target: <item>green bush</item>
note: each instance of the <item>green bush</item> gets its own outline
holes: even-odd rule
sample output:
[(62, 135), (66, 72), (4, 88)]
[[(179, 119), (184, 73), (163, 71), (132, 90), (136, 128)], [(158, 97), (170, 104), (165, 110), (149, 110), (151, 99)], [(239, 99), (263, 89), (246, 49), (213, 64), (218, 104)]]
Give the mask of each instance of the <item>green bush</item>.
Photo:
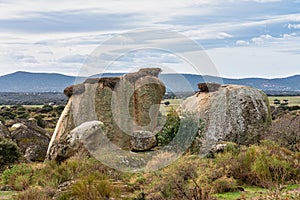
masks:
[(63, 111), (65, 107), (64, 105), (59, 105), (56, 107), (54, 107), (54, 111), (58, 114), (56, 115), (61, 115), (61, 114)]
[(34, 117), (37, 121), (37, 125), (41, 127), (41, 128), (45, 128), (46, 127), (46, 123), (43, 119), (43, 116), (41, 115), (37, 115)]
[(19, 193), (18, 194), (14, 199), (19, 200), (32, 200), (36, 199), (41, 200), (52, 200), (55, 193), (54, 189), (48, 188), (33, 187)]
[(5, 112), (1, 113), (1, 116), (5, 118), (6, 120), (9, 119), (15, 119), (16, 117), (16, 115), (10, 111), (3, 111)]
[(143, 184), (143, 192), (145, 193), (146, 199), (163, 199), (182, 200), (198, 199), (200, 200), (205, 199), (209, 199), (210, 194), (212, 190), (213, 182), (215, 171), (211, 161), (206, 159), (202, 159), (197, 156), (186, 156), (179, 159), (173, 164), (162, 170), (158, 172), (153, 173)]
[(14, 166), (10, 169), (5, 170), (2, 175), (2, 183), (11, 187), (15, 190), (17, 191), (21, 191), (26, 189), (30, 186), (32, 178), (31, 180), (31, 178), (33, 174), (33, 171), (29, 165), (24, 164), (20, 164)]
[(180, 119), (177, 113), (174, 109), (171, 109), (166, 118), (166, 122), (162, 130), (158, 133), (157, 137), (158, 145), (160, 146), (164, 146), (170, 143), (176, 135), (176, 134), (178, 131), (180, 124)]
[(272, 125), (268, 131), (264, 135), (264, 139), (275, 141), (277, 143), (293, 151), (298, 152), (300, 151), (300, 125), (299, 127), (300, 121), (300, 114), (290, 115), (292, 114), (286, 114), (273, 121)]
[(5, 120), (6, 121), (4, 117), (1, 115), (0, 116), (0, 122), (3, 124), (5, 124)]
[(217, 166), (221, 169), (229, 176), (233, 176), (234, 178), (251, 185), (255, 185), (267, 188), (279, 187), (280, 185), (288, 183), (290, 181), (299, 181), (300, 170), (297, 166), (300, 161), (300, 156), (297, 154), (285, 148), (281, 147), (275, 143), (270, 141), (262, 141), (261, 145), (253, 145), (248, 148), (243, 148), (239, 154), (233, 154), (232, 152), (228, 152), (220, 154), (216, 157), (216, 162)]
[(6, 166), (15, 163), (20, 157), (20, 152), (18, 146), (14, 142), (9, 139), (6, 139), (2, 137), (0, 137), (0, 170), (1, 170)]
[(41, 113), (48, 113), (52, 111), (53, 111), (53, 107), (49, 105), (44, 105), (40, 110)]
[(95, 172), (91, 174), (78, 180), (71, 186), (69, 190), (63, 193), (59, 198), (60, 199), (72, 198), (73, 199), (84, 200), (88, 199), (92, 200), (103, 199), (109, 199), (112, 197), (117, 198), (115, 197), (119, 197), (118, 190), (114, 189), (110, 182), (108, 177), (98, 172)]
[(220, 193), (231, 192), (236, 191), (237, 187), (237, 182), (236, 180), (232, 178), (228, 178), (227, 176), (223, 176), (213, 181), (213, 185), (212, 190), (213, 188), (213, 193)]

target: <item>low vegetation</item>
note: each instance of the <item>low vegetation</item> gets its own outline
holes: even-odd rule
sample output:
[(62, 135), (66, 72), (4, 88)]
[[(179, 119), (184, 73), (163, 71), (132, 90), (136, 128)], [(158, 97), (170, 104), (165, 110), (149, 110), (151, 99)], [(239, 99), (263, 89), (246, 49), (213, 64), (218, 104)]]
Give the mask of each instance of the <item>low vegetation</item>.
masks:
[[(155, 200), (170, 199), (174, 200), (181, 199), (248, 199), (256, 197), (272, 199), (296, 199), (300, 197), (299, 189), (300, 175), (300, 157), (298, 143), (295, 138), (298, 133), (300, 115), (292, 113), (281, 117), (274, 122), (268, 133), (264, 133), (265, 138), (257, 143), (249, 146), (240, 146), (233, 143), (226, 143), (226, 147), (218, 153), (213, 153), (208, 157), (202, 157), (188, 153), (171, 165), (161, 170), (149, 173), (123, 173), (107, 167), (85, 153), (80, 153), (60, 164), (50, 161), (42, 163), (27, 163), (12, 165), (2, 173), (0, 185), (5, 186), (18, 193), (16, 199), (104, 199), (130, 199), (141, 200), (146, 199)], [(166, 124), (159, 139), (161, 146), (166, 145), (174, 136), (171, 131), (178, 131), (178, 127), (173, 129), (180, 119), (174, 112), (168, 115)]]
[(31, 118), (36, 120), (37, 121), (37, 125), (43, 128), (48, 129), (51, 133), (55, 127), (59, 117), (62, 112), (64, 108), (64, 105), (50, 106), (52, 105), (32, 106), (30, 107), (26, 106), (18, 105), (16, 106), (2, 106), (0, 109), (0, 121), (4, 124), (8, 126), (8, 127), (15, 123), (19, 122), (26, 121)]
[(2, 137), (0, 137), (0, 173), (4, 168), (5, 170), (5, 167), (15, 163), (15, 162), (19, 160), (20, 156), (19, 148), (18, 148), (17, 144), (10, 140)]
[(177, 200), (182, 199), (221, 199), (227, 196), (233, 196), (240, 198), (261, 195), (274, 199), (289, 199), (299, 197), (299, 193), (293, 191), (299, 187), (300, 175), (299, 162), (300, 164), (300, 154), (289, 150), (270, 141), (262, 141), (261, 144), (248, 147), (229, 144), (223, 152), (216, 153), (213, 158), (200, 158), (199, 156), (187, 154), (168, 167), (158, 171), (146, 173), (124, 173), (110, 169), (99, 162), (91, 158), (84, 154), (79, 154), (59, 165), (53, 162), (38, 163), (30, 164), (20, 164), (4, 171), (1, 178), (2, 185), (6, 185), (14, 190), (19, 191), (17, 199), (50, 199), (54, 198), (59, 199), (150, 199), (154, 200), (167, 199)]
[[(265, 132), (257, 143), (246, 146), (242, 146), (232, 143), (225, 143), (225, 148), (218, 152), (214, 152), (205, 158), (188, 152), (174, 163), (160, 170), (154, 172), (126, 173), (115, 170), (105, 166), (87, 154), (80, 152), (71, 158), (61, 163), (56, 163), (52, 161), (46, 161), (42, 163), (25, 163), (20, 160), (18, 148), (14, 142), (8, 139), (0, 138), (0, 187), (12, 191), (0, 192), (0, 199), (10, 197), (21, 200), (34, 199), (46, 200), (51, 199), (92, 199), (102, 199), (161, 200), (168, 199), (177, 200), (181, 199), (185, 200), (226, 199), (249, 199), (253, 198), (260, 199), (300, 199), (300, 134), (300, 115), (299, 111), (288, 111), (274, 119), (272, 126)], [(0, 120), (6, 125), (12, 120), (16, 121), (31, 118), (35, 118), (39, 126), (52, 130), (65, 106), (53, 106), (45, 105), (39, 107), (7, 106), (0, 108)], [(171, 107), (167, 114), (165, 126), (157, 137), (160, 146), (165, 146), (174, 138), (179, 130), (180, 118)], [(188, 125), (194, 121), (187, 121), (186, 126), (193, 127)]]
[(283, 100), (287, 100), (288, 105), (291, 106), (300, 106), (300, 96), (269, 96), (269, 101), (271, 106), (276, 106), (278, 105), (273, 103), (277, 102), (274, 100), (278, 100), (281, 102), (279, 103), (284, 103), (285, 101)]

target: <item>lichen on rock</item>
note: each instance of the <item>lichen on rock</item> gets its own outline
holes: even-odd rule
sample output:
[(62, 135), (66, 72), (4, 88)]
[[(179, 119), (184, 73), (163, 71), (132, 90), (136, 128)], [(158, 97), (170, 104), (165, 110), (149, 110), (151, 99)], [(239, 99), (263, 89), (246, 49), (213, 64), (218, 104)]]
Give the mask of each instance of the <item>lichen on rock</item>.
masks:
[(74, 145), (70, 145), (68, 139), (72, 133), (72, 130), (84, 123), (91, 121), (100, 121), (103, 125), (103, 130), (107, 138), (113, 143), (123, 149), (132, 150), (131, 139), (135, 131), (140, 130), (153, 132), (157, 125), (157, 120), (159, 112), (159, 106), (166, 90), (164, 84), (158, 79), (158, 75), (162, 70), (158, 68), (146, 68), (134, 73), (129, 73), (119, 77), (111, 77), (87, 79), (83, 84), (73, 86), (66, 88), (65, 93), (69, 98), (67, 105), (58, 122), (48, 149), (47, 158), (60, 161), (68, 158), (72, 154), (77, 151)]
[(241, 144), (248, 144), (257, 142), (260, 136), (260, 132), (266, 128), (271, 124), (271, 116), (267, 96), (262, 92), (252, 87), (235, 85), (223, 85), (217, 89), (210, 92), (199, 92), (183, 101), (183, 102), (177, 111), (181, 114), (187, 113), (191, 114), (204, 121), (205, 125), (204, 133), (201, 142), (197, 145), (201, 146), (202, 152), (199, 153), (205, 153), (209, 152), (211, 147), (222, 141), (229, 141)]

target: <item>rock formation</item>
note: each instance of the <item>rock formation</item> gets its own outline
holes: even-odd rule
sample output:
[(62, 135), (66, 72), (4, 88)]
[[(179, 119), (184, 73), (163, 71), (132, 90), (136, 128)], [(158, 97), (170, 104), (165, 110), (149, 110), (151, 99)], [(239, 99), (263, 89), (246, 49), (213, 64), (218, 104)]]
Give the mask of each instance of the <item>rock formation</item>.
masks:
[[(227, 85), (218, 86), (217, 84), (204, 85), (199, 84), (201, 91), (183, 101), (182, 105), (178, 108), (178, 112), (182, 115), (192, 115), (198, 119), (202, 119), (205, 125), (203, 137), (197, 144), (203, 153), (207, 153), (213, 146), (222, 141), (229, 141), (241, 144), (248, 144), (259, 138), (259, 131), (267, 127), (271, 122), (271, 115), (267, 96), (262, 92), (256, 89), (247, 86)], [(209, 88), (213, 88), (211, 92)]]
[(50, 141), (50, 137), (48, 133), (43, 129), (37, 126), (33, 125), (32, 126), (29, 122), (28, 124), (18, 123), (19, 124), (14, 124), (12, 127), (11, 138), (16, 142), (22, 153), (28, 161), (44, 161), (49, 143)]
[(146, 131), (153, 132), (157, 125), (157, 117), (159, 113), (159, 105), (165, 93), (165, 86), (158, 78), (158, 74), (162, 71), (158, 68), (142, 69), (135, 73), (131, 73), (118, 77), (112, 77), (87, 79), (83, 84), (76, 85), (66, 88), (64, 92), (70, 98), (59, 120), (49, 146), (47, 157), (58, 161), (64, 160), (69, 157), (79, 150), (80, 145), (74, 145), (74, 141), (69, 141), (72, 136), (72, 130), (86, 122), (93, 121), (99, 121), (103, 123), (103, 131), (107, 137), (111, 142), (124, 149), (132, 150), (133, 148), (131, 141), (136, 131)]

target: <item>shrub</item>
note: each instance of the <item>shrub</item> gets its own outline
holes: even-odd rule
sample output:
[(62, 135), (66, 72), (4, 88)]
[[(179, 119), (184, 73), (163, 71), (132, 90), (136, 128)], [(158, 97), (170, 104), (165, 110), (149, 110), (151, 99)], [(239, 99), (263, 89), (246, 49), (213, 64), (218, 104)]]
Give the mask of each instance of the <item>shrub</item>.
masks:
[(15, 119), (16, 117), (16, 115), (10, 111), (6, 111), (0, 114), (7, 120), (8, 119)]
[(4, 166), (12, 164), (16, 162), (20, 158), (20, 154), (18, 146), (12, 141), (8, 139), (6, 139), (2, 137), (0, 137), (0, 169), (1, 171), (4, 167)]
[(32, 187), (24, 191), (20, 192), (15, 198), (17, 200), (31, 200), (35, 199), (42, 200), (52, 200), (55, 193), (53, 189), (45, 188), (36, 187)]
[(264, 139), (266, 139), (274, 141), (282, 146), (283, 146), (293, 151), (300, 151), (300, 125), (299, 127), (300, 121), (300, 114), (293, 115), (287, 114), (282, 116), (275, 120), (272, 124), (272, 126), (267, 132)]
[(205, 199), (209, 199), (211, 191), (214, 169), (211, 165), (213, 163), (209, 161), (211, 160), (202, 159), (197, 156), (185, 156), (176, 161), (176, 163), (169, 166), (163, 170), (153, 173), (149, 178), (149, 175), (143, 184), (144, 192), (145, 199), (155, 199), (159, 200), (166, 199), (178, 200), (185, 199), (183, 200), (198, 199), (200, 200)]
[(6, 121), (4, 117), (1, 115), (0, 116), (0, 122), (3, 124), (5, 124), (5, 120)]
[(213, 181), (213, 185), (212, 190), (213, 188), (213, 193), (222, 193), (235, 191), (237, 188), (237, 184), (236, 180), (232, 178), (228, 178), (227, 176), (223, 176)]
[(30, 116), (29, 115), (28, 113), (24, 113), (22, 114), (18, 114), (17, 118), (22, 119), (26, 119)]
[(31, 177), (33, 173), (33, 171), (30, 166), (24, 164), (20, 164), (14, 166), (10, 169), (5, 170), (2, 175), (2, 183), (5, 185), (7, 185), (13, 188), (14, 190), (19, 191), (27, 189), (31, 183)]
[(54, 107), (54, 111), (59, 115), (62, 113), (65, 107), (64, 105), (59, 105), (56, 107)]
[(42, 115), (38, 115), (34, 117), (37, 121), (37, 125), (41, 127), (41, 128), (45, 128), (46, 127), (46, 123), (43, 119), (43, 116)]
[(180, 124), (180, 119), (177, 113), (174, 109), (171, 109), (166, 118), (166, 122), (163, 128), (160, 133), (158, 133), (157, 137), (158, 145), (160, 146), (164, 146), (170, 143), (176, 135), (176, 134), (178, 131)]
[(216, 163), (218, 167), (224, 171), (228, 176), (232, 176), (236, 179), (248, 184), (253, 185), (261, 186), (267, 188), (281, 187), (279, 186), (293, 180), (297, 181), (299, 178), (300, 171), (297, 166), (300, 161), (300, 156), (285, 148), (281, 147), (275, 143), (270, 141), (262, 141), (261, 145), (253, 145), (250, 147), (241, 149), (241, 151), (238, 155), (228, 152), (223, 154), (219, 154), (216, 158)]
[(53, 109), (53, 107), (49, 105), (44, 105), (40, 110), (41, 113), (48, 113), (52, 111)]
[(119, 197), (118, 192), (118, 190), (114, 190), (114, 189), (111, 184), (107, 177), (101, 173), (96, 172), (91, 174), (76, 181), (76, 183), (72, 185), (70, 189), (63, 194), (62, 194), (61, 198), (66, 197), (66, 196), (72, 198), (80, 200), (91, 199), (89, 200), (104, 199), (109, 199), (112, 197)]

